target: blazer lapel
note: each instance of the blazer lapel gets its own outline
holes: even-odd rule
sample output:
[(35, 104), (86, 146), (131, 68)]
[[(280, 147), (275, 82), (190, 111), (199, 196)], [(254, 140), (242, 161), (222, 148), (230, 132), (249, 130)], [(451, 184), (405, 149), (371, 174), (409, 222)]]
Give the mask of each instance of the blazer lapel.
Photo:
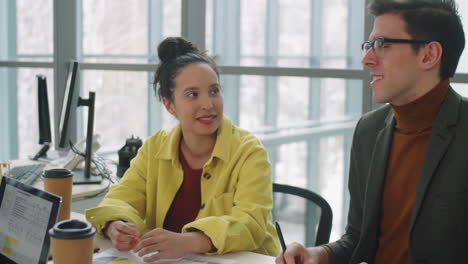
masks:
[(366, 255), (374, 258), (368, 254), (374, 254), (376, 247), (377, 231), (379, 227), (381, 206), (382, 192), (387, 166), (387, 162), (391, 145), (395, 123), (393, 112), (390, 110), (385, 122), (384, 128), (378, 133), (374, 146), (371, 165), (368, 176), (364, 208), (363, 225), (364, 238), (361, 245), (363, 250), (367, 251)]
[(456, 124), (458, 117), (458, 111), (461, 97), (452, 90), (452, 88), (449, 88), (445, 100), (442, 102), (440, 110), (434, 123), (427, 147), (417, 187), (415, 200), (410, 222), (410, 234), (412, 230), (422, 204), (430, 182), (453, 137), (454, 132), (449, 129), (452, 126)]

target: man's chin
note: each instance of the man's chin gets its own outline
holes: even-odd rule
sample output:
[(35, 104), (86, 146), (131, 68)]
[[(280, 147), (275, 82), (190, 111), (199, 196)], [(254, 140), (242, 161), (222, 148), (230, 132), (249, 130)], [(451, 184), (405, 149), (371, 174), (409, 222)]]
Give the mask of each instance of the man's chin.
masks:
[(383, 104), (383, 103), (387, 103), (387, 102), (386, 98), (384, 98), (381, 96), (380, 96), (373, 94), (373, 99), (374, 103)]

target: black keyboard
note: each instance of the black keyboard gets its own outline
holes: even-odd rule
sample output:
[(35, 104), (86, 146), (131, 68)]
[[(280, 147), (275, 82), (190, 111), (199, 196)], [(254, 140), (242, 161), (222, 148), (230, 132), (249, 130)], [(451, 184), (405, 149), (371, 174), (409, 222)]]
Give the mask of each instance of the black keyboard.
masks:
[(10, 169), (10, 174), (12, 178), (26, 184), (30, 185), (43, 173), (45, 166), (45, 164), (38, 163), (36, 164), (32, 164), (20, 166), (16, 166)]

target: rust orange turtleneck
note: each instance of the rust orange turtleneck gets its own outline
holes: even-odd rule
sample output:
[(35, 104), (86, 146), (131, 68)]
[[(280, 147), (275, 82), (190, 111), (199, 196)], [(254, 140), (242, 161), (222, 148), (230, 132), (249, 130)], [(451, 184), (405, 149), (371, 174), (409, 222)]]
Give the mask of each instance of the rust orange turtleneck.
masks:
[(375, 264), (409, 264), (408, 244), (409, 236), (410, 219), (415, 199), (416, 189), (425, 152), (433, 124), (442, 102), (448, 90), (449, 80), (443, 80), (433, 89), (418, 99), (408, 104), (401, 106), (392, 106), (396, 121), (396, 126), (393, 137), (386, 174), (381, 208), (380, 234), (378, 239), (379, 245), (375, 259)]

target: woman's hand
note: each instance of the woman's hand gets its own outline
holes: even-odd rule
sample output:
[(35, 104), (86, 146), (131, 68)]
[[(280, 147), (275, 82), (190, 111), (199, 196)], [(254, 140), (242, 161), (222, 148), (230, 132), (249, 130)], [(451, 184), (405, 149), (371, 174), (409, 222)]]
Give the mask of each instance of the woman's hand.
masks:
[(128, 223), (118, 220), (117, 221), (113, 221), (109, 223), (105, 231), (105, 235), (111, 240), (114, 247), (120, 251), (129, 251), (137, 244), (139, 240), (140, 234), (136, 227), (136, 225), (132, 223)]
[(202, 232), (177, 233), (159, 228), (157, 228), (141, 236), (139, 242), (133, 249), (140, 257), (152, 253), (158, 252), (157, 254), (142, 258), (146, 262), (150, 262), (162, 259), (168, 259), (179, 258), (185, 255), (193, 253), (205, 253), (211, 250), (213, 247), (211, 240)]

